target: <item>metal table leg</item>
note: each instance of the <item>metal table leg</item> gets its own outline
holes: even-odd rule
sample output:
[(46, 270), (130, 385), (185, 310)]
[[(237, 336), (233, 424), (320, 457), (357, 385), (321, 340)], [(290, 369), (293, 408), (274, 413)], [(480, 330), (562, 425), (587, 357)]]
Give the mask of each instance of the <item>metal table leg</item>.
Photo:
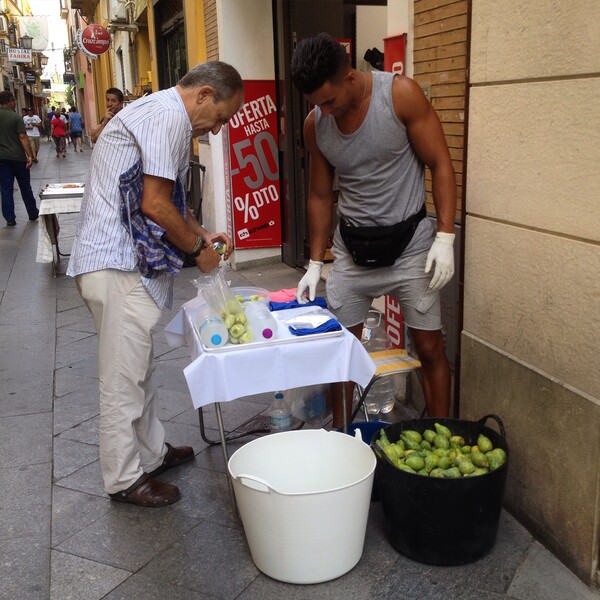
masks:
[(233, 514), (239, 518), (239, 514), (235, 497), (234, 489), (228, 469), (228, 464), (229, 458), (227, 448), (227, 442), (225, 434), (223, 421), (220, 403), (215, 403), (215, 407), (219, 432), (221, 447), (225, 464), (226, 474), (233, 510)]

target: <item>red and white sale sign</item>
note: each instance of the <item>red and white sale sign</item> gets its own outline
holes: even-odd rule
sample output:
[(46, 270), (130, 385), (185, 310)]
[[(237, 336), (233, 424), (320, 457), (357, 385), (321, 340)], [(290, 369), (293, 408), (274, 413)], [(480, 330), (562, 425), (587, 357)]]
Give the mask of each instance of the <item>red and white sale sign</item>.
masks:
[(281, 246), (281, 211), (277, 131), (277, 112), (274, 81), (245, 81), (244, 86), (244, 106), (229, 120), (228, 127), (229, 178), (227, 194), (230, 200), (234, 244), (236, 248), (253, 248)]

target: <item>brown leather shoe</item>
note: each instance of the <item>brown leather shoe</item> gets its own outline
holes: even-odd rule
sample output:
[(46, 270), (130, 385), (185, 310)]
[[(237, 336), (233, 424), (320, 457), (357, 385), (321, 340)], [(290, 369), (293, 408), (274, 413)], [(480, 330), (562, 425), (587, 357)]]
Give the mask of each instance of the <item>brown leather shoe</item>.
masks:
[(132, 489), (121, 491), (113, 494), (109, 494), (110, 498), (114, 501), (133, 504), (144, 507), (163, 507), (174, 503), (180, 499), (180, 494), (179, 490), (176, 486), (148, 478)]
[(188, 446), (176, 447), (171, 446), (169, 443), (166, 443), (168, 450), (163, 462), (160, 466), (148, 474), (150, 477), (154, 477), (162, 473), (168, 469), (175, 467), (194, 458), (194, 453), (193, 448)]

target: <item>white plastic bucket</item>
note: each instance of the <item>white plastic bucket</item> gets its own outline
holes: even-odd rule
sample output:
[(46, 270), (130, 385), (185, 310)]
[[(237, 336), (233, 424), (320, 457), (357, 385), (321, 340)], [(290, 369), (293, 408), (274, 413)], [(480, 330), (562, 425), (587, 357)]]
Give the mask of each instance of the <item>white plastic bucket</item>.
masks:
[(360, 440), (335, 431), (308, 430), (277, 433), (251, 441), (236, 451), (229, 460), (228, 467), (252, 558), (257, 568), (272, 578), (289, 583), (303, 584), (324, 582), (339, 577), (353, 568), (362, 556), (376, 459), (370, 447)]

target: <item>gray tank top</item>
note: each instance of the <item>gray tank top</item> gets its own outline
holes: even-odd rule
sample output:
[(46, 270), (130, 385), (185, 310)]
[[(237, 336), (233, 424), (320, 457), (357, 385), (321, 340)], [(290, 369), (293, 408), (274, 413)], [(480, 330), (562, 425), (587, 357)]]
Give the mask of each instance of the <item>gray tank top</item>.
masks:
[[(392, 89), (393, 74), (385, 72), (372, 72), (373, 87), (367, 114), (359, 128), (353, 134), (344, 134), (340, 132), (333, 116), (324, 117), (318, 107), (315, 111), (316, 139), (321, 152), (335, 169), (338, 177), (339, 196), (338, 207), (341, 215), (356, 226), (388, 225), (400, 222), (417, 213), (425, 201), (424, 166), (411, 147), (405, 127), (397, 117), (393, 108)], [(429, 249), (435, 231), (430, 219), (423, 219), (403, 256), (417, 253)]]

